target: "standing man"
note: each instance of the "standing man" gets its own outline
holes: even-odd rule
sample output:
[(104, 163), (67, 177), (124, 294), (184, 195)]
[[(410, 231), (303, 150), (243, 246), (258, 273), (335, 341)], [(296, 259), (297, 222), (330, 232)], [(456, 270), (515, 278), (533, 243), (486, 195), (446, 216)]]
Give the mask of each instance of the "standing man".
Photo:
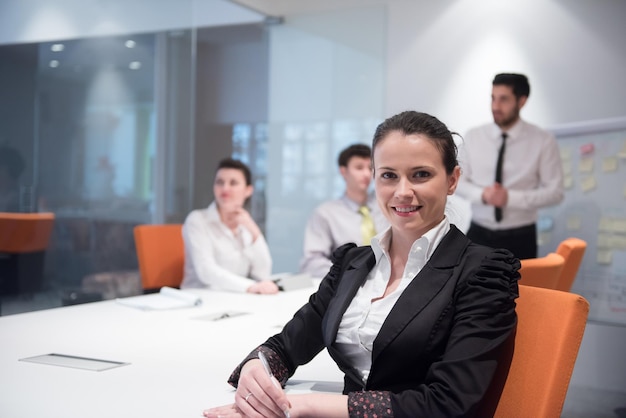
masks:
[(304, 239), (304, 255), (300, 263), (300, 271), (308, 273), (315, 277), (324, 277), (332, 265), (331, 258), (332, 253), (337, 247), (350, 242), (360, 245), (369, 245), (371, 238), (379, 232), (386, 228), (388, 224), (381, 212), (374, 196), (369, 193), (369, 186), (372, 179), (371, 158), (371, 148), (364, 144), (354, 144), (341, 151), (338, 158), (339, 171), (344, 179), (346, 186), (345, 194), (341, 198), (323, 203), (317, 207), (307, 222)]
[(520, 112), (529, 97), (530, 87), (526, 76), (519, 74), (497, 74), (493, 81), (491, 105), (494, 123), (471, 129), (466, 136), (460, 155), (460, 163), (462, 170), (458, 193), (472, 203), (472, 220), (467, 235), (474, 242), (497, 248), (507, 248), (520, 259), (537, 257), (537, 239), (536, 224), (539, 208), (557, 204), (563, 200), (563, 175), (559, 149), (555, 137), (550, 133), (521, 119)]

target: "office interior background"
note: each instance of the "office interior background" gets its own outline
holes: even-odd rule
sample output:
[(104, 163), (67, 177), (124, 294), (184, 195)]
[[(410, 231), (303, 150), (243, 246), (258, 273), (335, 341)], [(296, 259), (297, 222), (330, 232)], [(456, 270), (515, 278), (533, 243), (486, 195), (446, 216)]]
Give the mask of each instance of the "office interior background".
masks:
[[(619, 0), (413, 0), (275, 0), (131, 0), (3, 0), (0, 11), (0, 144), (17, 149), (26, 163), (19, 179), (20, 211), (52, 211), (57, 216), (46, 258), (42, 291), (63, 295), (79, 290), (85, 278), (99, 274), (138, 275), (132, 230), (136, 224), (182, 222), (190, 210), (207, 206), (212, 199), (212, 180), (217, 161), (230, 154), (247, 162), (253, 169), (255, 190), (251, 210), (264, 229), (274, 260), (274, 272), (295, 271), (300, 257), (304, 225), (312, 209), (322, 201), (340, 195), (343, 185), (336, 166), (336, 152), (351, 143), (369, 142), (377, 124), (386, 117), (408, 108), (432, 113), (461, 135), (472, 126), (490, 121), (490, 81), (497, 72), (522, 72), (529, 76), (532, 91), (521, 117), (543, 127), (558, 129), (606, 120), (621, 123), (626, 116), (626, 46), (626, 2)], [(590, 318), (571, 385), (625, 395), (626, 391), (626, 322), (610, 323)], [(616, 185), (616, 193), (624, 193), (624, 180)]]

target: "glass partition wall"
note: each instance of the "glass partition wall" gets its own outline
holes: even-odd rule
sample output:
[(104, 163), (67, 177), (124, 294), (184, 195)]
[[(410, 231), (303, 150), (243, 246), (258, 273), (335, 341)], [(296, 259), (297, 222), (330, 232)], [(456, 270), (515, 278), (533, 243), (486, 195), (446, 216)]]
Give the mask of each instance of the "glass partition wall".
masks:
[(371, 143), (375, 128), (383, 117), (384, 103), (386, 10), (383, 5), (287, 18), (282, 25), (272, 26), (271, 35), (269, 113), (268, 198), (269, 209), (267, 222), (268, 240), (272, 253), (276, 272), (297, 271), (301, 255), (305, 224), (313, 209), (323, 201), (341, 196), (344, 190), (344, 184), (337, 165), (339, 151), (353, 143)]
[[(0, 260), (0, 273), (3, 284), (3, 312), (10, 312), (11, 302), (7, 296), (30, 300), (34, 307), (77, 302), (86, 295), (80, 294), (83, 280), (95, 274), (108, 273), (110, 282), (116, 276), (137, 282), (137, 263), (132, 232), (135, 225), (142, 223), (180, 221), (191, 207), (191, 151), (193, 144), (193, 69), (192, 30), (72, 39), (19, 45), (0, 46), (1, 78), (8, 94), (2, 96), (0, 146), (14, 151), (22, 162), (22, 170), (15, 172), (14, 183), (19, 205), (2, 209), (24, 213), (51, 212), (55, 214), (54, 227), (45, 253), (42, 285), (25, 294), (7, 283), (31, 278), (22, 276), (21, 261), (11, 261), (20, 254), (4, 254), (5, 264)], [(6, 236), (16, 231), (0, 231)]]
[[(41, 288), (27, 294), (0, 292), (0, 315), (133, 294), (141, 291), (132, 228), (140, 223), (181, 223), (190, 210), (207, 206), (212, 200), (212, 180), (218, 160), (231, 155), (248, 163), (253, 170), (255, 190), (251, 207), (252, 214), (265, 231), (274, 260), (275, 272), (297, 270), (306, 218), (319, 202), (340, 195), (344, 188), (335, 163), (338, 150), (353, 142), (370, 142), (375, 125), (382, 118), (385, 8), (381, 7), (326, 13), (247, 22), (198, 26), (197, 2), (185, 3), (190, 20), (179, 28), (0, 45), (0, 87), (6, 94), (0, 95), (0, 150), (11, 149), (10, 177), (17, 203), (0, 211), (55, 213), (53, 232), (45, 255)], [(2, 269), (3, 260), (13, 255), (0, 252), (0, 284), (14, 279)]]

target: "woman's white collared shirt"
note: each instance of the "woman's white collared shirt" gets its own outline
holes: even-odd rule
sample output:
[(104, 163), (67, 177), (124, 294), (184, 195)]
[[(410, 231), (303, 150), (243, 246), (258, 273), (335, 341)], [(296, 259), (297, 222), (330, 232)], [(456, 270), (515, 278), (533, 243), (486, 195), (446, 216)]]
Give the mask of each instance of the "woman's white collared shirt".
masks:
[(436, 248), (450, 228), (447, 216), (444, 220), (413, 243), (406, 265), (398, 286), (392, 293), (381, 299), (385, 291), (391, 272), (391, 265), (388, 250), (391, 237), (391, 227), (372, 239), (372, 249), (375, 255), (376, 263), (344, 314), (341, 321), (335, 343), (340, 351), (351, 359), (353, 365), (360, 373), (364, 383), (367, 382), (372, 360), (373, 343), (381, 328), (383, 323), (400, 296), (406, 288), (425, 265)]
[(254, 242), (250, 231), (240, 226), (235, 233), (222, 223), (215, 201), (206, 209), (193, 210), (188, 216), (183, 225), (183, 236), (185, 247), (185, 264), (184, 277), (181, 288), (189, 288), (208, 287), (212, 289), (245, 292), (249, 286), (258, 280), (266, 280), (270, 278), (272, 265), (271, 254), (264, 238), (261, 234)]

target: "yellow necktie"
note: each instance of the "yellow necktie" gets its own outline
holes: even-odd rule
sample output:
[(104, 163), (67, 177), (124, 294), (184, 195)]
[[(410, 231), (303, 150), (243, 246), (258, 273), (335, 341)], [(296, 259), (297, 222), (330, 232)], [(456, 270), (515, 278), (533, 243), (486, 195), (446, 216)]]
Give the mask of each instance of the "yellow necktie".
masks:
[(358, 209), (362, 216), (361, 225), (362, 241), (362, 245), (369, 245), (371, 241), (371, 238), (375, 236), (376, 234), (375, 226), (368, 207), (366, 206), (362, 206)]

